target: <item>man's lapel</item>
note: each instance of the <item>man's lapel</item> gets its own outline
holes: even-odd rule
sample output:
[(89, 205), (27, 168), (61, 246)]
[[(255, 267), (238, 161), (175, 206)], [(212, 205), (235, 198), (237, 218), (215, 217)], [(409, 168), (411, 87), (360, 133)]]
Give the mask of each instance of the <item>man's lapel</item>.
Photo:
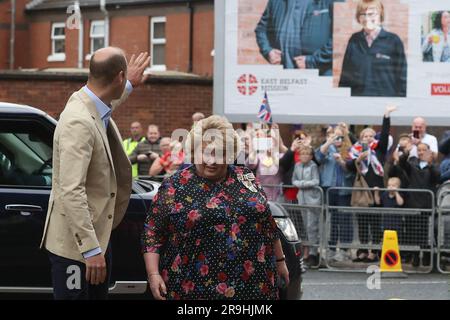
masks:
[(106, 150), (110, 164), (115, 175), (114, 165), (108, 140), (102, 119), (101, 119), (94, 102), (91, 99), (83, 89), (82, 89), (78, 91), (79, 96), (86, 106), (93, 119), (95, 120), (95, 125), (97, 129), (100, 134)]

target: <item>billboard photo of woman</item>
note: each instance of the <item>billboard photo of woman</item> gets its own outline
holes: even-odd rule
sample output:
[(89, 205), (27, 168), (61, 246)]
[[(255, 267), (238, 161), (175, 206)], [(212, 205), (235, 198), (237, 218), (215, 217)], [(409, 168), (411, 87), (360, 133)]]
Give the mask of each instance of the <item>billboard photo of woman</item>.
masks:
[(355, 18), (362, 28), (360, 31), (353, 33), (348, 42), (343, 61), (342, 67), (342, 71), (339, 82), (339, 87), (351, 87), (351, 96), (406, 97), (407, 87), (407, 64), (404, 46), (402, 41), (398, 35), (385, 29), (383, 25), (385, 14), (383, 3), (379, 0), (358, 0)]

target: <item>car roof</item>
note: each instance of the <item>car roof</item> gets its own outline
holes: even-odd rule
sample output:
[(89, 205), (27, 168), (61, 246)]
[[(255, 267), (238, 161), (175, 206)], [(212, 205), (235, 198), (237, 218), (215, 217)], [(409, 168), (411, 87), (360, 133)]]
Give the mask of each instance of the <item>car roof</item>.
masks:
[(16, 104), (12, 103), (0, 102), (0, 113), (22, 113), (33, 114), (46, 115), (46, 113), (36, 108), (26, 105)]

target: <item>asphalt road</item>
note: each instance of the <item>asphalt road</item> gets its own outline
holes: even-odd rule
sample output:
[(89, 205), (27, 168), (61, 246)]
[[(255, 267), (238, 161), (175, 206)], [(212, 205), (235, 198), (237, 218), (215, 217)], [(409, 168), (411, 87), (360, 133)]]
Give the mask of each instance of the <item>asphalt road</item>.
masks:
[[(373, 275), (362, 273), (336, 272), (313, 270), (309, 270), (304, 274), (303, 289), (303, 300), (386, 300), (393, 299), (416, 300), (450, 300), (450, 275), (445, 275), (437, 273), (425, 274), (411, 274), (402, 279), (389, 279), (381, 278), (379, 282)], [(369, 284), (373, 289), (368, 288), (367, 283), (370, 276)]]

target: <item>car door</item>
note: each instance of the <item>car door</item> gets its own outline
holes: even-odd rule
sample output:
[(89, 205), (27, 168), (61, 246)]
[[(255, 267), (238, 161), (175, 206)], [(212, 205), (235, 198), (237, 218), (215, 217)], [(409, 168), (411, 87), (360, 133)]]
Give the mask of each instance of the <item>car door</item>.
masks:
[(53, 133), (55, 126), (55, 122), (40, 114), (0, 114), (0, 293), (17, 292), (27, 293), (46, 292), (51, 292), (50, 266), (47, 255), (44, 250), (40, 250), (39, 246), (44, 226), (51, 187), (51, 179), (52, 169), (51, 165)]

